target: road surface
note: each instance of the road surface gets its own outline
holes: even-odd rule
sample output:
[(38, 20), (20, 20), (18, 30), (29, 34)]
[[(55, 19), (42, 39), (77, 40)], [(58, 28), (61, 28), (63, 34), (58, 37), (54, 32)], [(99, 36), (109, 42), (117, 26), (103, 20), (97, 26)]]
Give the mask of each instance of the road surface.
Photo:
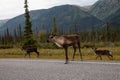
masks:
[(0, 80), (120, 80), (120, 63), (118, 62), (110, 62), (92, 61), (70, 61), (69, 64), (64, 64), (64, 60), (49, 60), (31, 59), (0, 59)]

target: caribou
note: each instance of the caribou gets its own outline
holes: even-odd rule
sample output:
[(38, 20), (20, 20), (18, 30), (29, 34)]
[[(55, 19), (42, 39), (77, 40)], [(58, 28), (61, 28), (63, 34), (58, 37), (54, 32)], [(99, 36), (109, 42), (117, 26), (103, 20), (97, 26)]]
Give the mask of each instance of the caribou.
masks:
[(111, 51), (107, 50), (97, 50), (97, 48), (93, 47), (95, 48), (92, 48), (94, 52), (95, 52), (97, 56), (96, 58), (96, 60), (99, 56), (102, 61), (102, 55), (106, 55), (108, 58), (113, 60), (113, 56)]
[(64, 48), (65, 51), (65, 55), (66, 59), (65, 64), (69, 63), (68, 62), (68, 47), (71, 46), (73, 47), (74, 51), (72, 59), (73, 61), (75, 56), (76, 50), (77, 47), (75, 46), (77, 45), (79, 49), (79, 52), (81, 60), (82, 60), (82, 56), (80, 46), (80, 36), (78, 34), (70, 35), (64, 35), (58, 36), (51, 34), (50, 34), (47, 40), (47, 42), (51, 42), (55, 43), (58, 47), (60, 47)]
[(24, 45), (26, 46), (22, 46), (22, 50), (25, 50), (26, 52), (25, 56), (24, 56), (25, 58), (28, 54), (30, 59), (31, 56), (30, 55), (31, 52), (35, 52), (37, 55), (38, 58), (39, 56), (39, 52), (37, 51), (37, 47), (35, 46), (30, 46)]

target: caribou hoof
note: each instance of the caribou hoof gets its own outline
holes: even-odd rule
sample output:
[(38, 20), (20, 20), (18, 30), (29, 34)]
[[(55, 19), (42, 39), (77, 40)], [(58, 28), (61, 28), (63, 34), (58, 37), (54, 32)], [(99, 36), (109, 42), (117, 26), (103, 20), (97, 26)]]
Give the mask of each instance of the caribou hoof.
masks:
[(73, 61), (74, 61), (74, 59), (70, 60)]
[(83, 61), (83, 59), (80, 60)]
[(67, 61), (63, 64), (68, 64), (68, 61)]
[(66, 61), (64, 64), (68, 64)]

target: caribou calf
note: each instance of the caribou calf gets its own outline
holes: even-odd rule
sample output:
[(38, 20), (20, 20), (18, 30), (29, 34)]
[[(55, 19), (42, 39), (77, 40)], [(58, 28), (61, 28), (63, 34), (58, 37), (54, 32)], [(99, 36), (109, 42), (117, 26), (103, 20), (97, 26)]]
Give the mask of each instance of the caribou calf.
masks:
[(25, 58), (28, 54), (30, 59), (30, 54), (31, 52), (35, 52), (37, 55), (38, 58), (39, 56), (39, 52), (37, 51), (37, 47), (33, 46), (22, 46), (22, 50), (25, 50), (26, 51)]
[(96, 60), (99, 56), (102, 61), (102, 55), (106, 55), (108, 58), (113, 60), (113, 57), (112, 52), (111, 52), (108, 50), (97, 50), (97, 48), (92, 48), (96, 54), (97, 55)]
[(79, 50), (79, 52), (81, 60), (82, 60), (82, 56), (80, 48), (80, 39), (79, 35), (75, 34), (76, 35), (65, 35), (57, 36), (52, 34), (48, 37), (47, 42), (51, 42), (55, 43), (58, 47), (63, 47), (65, 51), (66, 60), (65, 64), (69, 63), (68, 62), (68, 48), (69, 46), (73, 46), (74, 51), (73, 55), (72, 60), (74, 60), (74, 58), (76, 51), (76, 47), (77, 49), (76, 45), (77, 43)]

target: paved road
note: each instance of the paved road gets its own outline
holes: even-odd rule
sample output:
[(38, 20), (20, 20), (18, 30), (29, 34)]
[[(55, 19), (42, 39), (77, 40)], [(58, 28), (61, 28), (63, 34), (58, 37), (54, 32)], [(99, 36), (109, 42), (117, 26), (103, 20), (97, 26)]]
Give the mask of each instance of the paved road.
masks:
[(64, 60), (49, 60), (31, 59), (0, 59), (0, 80), (120, 80), (120, 63), (118, 62), (104, 62), (86, 61), (82, 61), (84, 62), (78, 61), (70, 61), (68, 65), (64, 64)]

